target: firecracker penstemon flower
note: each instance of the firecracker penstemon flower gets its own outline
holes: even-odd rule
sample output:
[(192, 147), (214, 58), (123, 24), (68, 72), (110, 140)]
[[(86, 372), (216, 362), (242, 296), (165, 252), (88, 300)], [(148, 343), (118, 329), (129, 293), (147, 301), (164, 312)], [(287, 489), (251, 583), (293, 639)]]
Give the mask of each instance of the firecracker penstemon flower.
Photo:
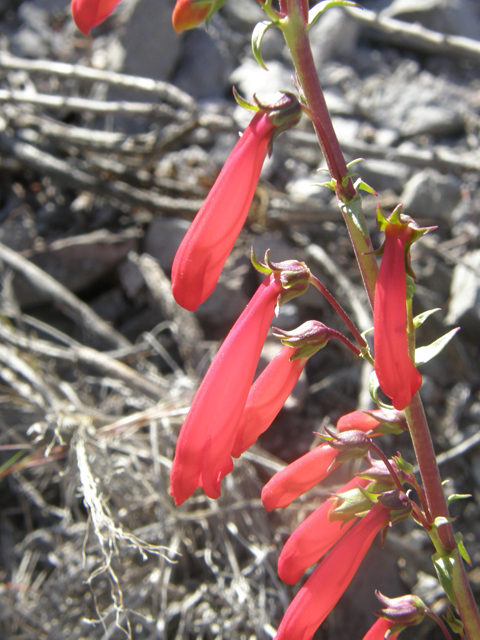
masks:
[(271, 148), (273, 138), (282, 131), (293, 126), (299, 121), (301, 109), (297, 99), (291, 94), (283, 94), (281, 98), (272, 105), (261, 105), (231, 153), (201, 208), (189, 228), (176, 254), (172, 268), (172, 292), (177, 302), (186, 309), (193, 311), (211, 294), (216, 285), (221, 271), (246, 220), (253, 198), (259, 177), (268, 149)]
[(409, 248), (414, 241), (427, 230), (420, 230), (410, 218), (401, 215), (401, 207), (397, 207), (387, 220), (378, 206), (377, 218), (380, 228), (385, 234), (385, 241), (382, 248), (382, 258), (375, 289), (374, 316), (374, 334), (375, 370), (380, 387), (385, 394), (392, 399), (393, 406), (398, 410), (403, 410), (410, 403), (411, 399), (420, 388), (422, 379), (412, 361), (407, 333), (407, 270), (412, 274), (409, 264)]

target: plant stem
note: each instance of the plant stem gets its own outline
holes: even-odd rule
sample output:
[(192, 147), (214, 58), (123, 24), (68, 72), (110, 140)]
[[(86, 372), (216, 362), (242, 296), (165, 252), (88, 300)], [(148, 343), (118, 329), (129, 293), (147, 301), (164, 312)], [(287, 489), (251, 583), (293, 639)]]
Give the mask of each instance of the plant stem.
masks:
[(350, 330), (355, 339), (361, 348), (365, 348), (367, 344), (350, 318), (343, 308), (335, 298), (321, 282), (319, 279), (312, 275), (309, 282), (322, 294), (339, 315)]
[[(444, 495), (432, 441), (421, 399), (418, 392), (405, 410), (406, 416), (429, 510), (433, 519), (440, 517), (449, 518), (448, 506)], [(455, 562), (452, 577), (452, 583), (458, 610), (469, 640), (478, 640), (480, 636), (480, 615), (468, 581), (463, 561), (458, 550), (451, 524), (448, 522), (438, 527), (438, 534), (443, 547), (445, 556), (453, 553)]]
[(376, 277), (378, 269), (366, 223), (362, 210), (361, 197), (357, 194), (350, 178), (346, 178), (348, 169), (334, 130), (316, 70), (308, 36), (307, 24), (304, 18), (302, 0), (281, 0), (286, 16), (281, 22), (282, 31), (293, 60), (299, 85), (311, 116), (314, 127), (331, 176), (334, 181), (335, 189), (369, 299), (371, 306), (373, 305)]

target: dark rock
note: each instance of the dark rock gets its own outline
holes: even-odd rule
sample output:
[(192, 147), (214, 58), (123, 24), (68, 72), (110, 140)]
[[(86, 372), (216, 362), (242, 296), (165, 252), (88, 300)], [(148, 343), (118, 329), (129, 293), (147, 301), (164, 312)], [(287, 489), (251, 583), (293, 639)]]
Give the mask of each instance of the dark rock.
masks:
[(176, 0), (136, 0), (132, 7), (133, 11), (125, 26), (125, 32), (122, 38), (122, 44), (126, 51), (125, 73), (163, 80), (168, 79), (178, 61), (181, 51), (181, 38), (174, 32), (171, 22), (171, 15)]

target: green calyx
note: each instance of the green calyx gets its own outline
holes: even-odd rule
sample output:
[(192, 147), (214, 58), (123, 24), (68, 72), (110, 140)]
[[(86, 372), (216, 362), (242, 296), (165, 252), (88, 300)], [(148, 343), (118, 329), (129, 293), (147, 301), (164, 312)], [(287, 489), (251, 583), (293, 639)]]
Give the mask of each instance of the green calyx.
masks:
[(307, 321), (297, 328), (291, 331), (286, 331), (273, 327), (272, 332), (275, 337), (279, 338), (282, 344), (296, 349), (295, 353), (291, 356), (290, 360), (301, 358), (309, 358), (318, 351), (326, 346), (330, 337), (331, 331), (327, 326), (320, 322), (316, 321)]
[[(398, 204), (387, 219), (384, 215), (380, 205), (377, 206), (376, 221), (377, 219), (377, 227), (386, 234), (395, 235), (404, 242), (405, 250), (405, 261), (407, 274), (414, 280), (417, 280), (410, 266), (410, 251), (411, 245), (421, 237), (437, 227), (428, 227), (422, 228), (418, 226), (412, 218), (402, 213), (402, 205)], [(383, 255), (385, 243), (380, 248), (373, 252), (376, 255)]]
[(375, 615), (394, 623), (390, 630), (391, 634), (399, 632), (408, 626), (413, 626), (420, 623), (426, 615), (428, 608), (419, 597), (411, 594), (395, 598), (388, 598), (376, 590), (376, 596), (384, 608), (375, 612)]
[(340, 451), (340, 454), (336, 457), (335, 461), (340, 463), (352, 459), (364, 458), (370, 450), (371, 440), (364, 432), (357, 430), (344, 431), (344, 432), (337, 434), (324, 427), (327, 434), (319, 434), (321, 438), (325, 440), (331, 447)]
[(333, 506), (328, 514), (329, 521), (334, 521), (347, 522), (356, 517), (360, 517), (366, 515), (375, 501), (369, 498), (368, 492), (358, 487), (345, 492), (335, 494), (333, 498)]
[(274, 274), (280, 281), (283, 290), (278, 297), (277, 304), (277, 312), (280, 307), (287, 302), (303, 294), (308, 288), (310, 281), (311, 273), (305, 263), (300, 261), (290, 260), (279, 263), (275, 263), (271, 261), (269, 256), (270, 250), (266, 251), (264, 264), (257, 259), (252, 248), (251, 253), (251, 261), (254, 267), (260, 272), (266, 275)]

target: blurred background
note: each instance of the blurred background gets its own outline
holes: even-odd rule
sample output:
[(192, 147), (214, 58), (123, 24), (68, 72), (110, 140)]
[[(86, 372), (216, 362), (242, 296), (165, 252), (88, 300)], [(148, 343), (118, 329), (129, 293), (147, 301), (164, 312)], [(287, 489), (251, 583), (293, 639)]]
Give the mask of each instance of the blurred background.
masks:
[[(250, 33), (264, 14), (254, 0), (229, 0), (207, 26), (177, 35), (170, 24), (174, 0), (122, 0), (114, 13), (87, 38), (75, 28), (66, 0), (0, 1), (0, 636), (6, 640), (242, 638), (271, 639), (295, 590), (282, 584), (276, 575), (276, 558), (291, 530), (357, 468), (341, 466), (328, 481), (282, 513), (266, 515), (259, 500), (261, 486), (275, 472), (319, 442), (314, 434), (350, 410), (372, 408), (366, 387), (370, 371), (339, 343), (316, 353), (273, 426), (237, 464), (217, 502), (198, 494), (177, 510), (168, 494), (168, 474), (178, 432), (195, 390), (219, 346), (261, 280), (249, 260), (251, 245), (260, 258), (270, 247), (272, 260), (302, 259), (339, 300), (363, 332), (373, 323), (334, 194), (317, 184), (325, 181), (324, 162), (309, 121), (278, 137), (264, 167), (247, 222), (212, 296), (193, 314), (178, 308), (170, 295), (169, 276), (175, 250), (250, 116), (233, 101), (232, 84), (247, 99), (267, 99), (278, 90), (293, 91), (292, 66), (280, 32), (268, 29), (261, 47), (268, 73), (252, 59)], [(347, 159), (364, 158), (355, 169), (379, 194), (364, 196), (364, 210), (375, 248), (382, 242), (374, 219), (378, 201), (387, 215), (398, 204), (422, 226), (438, 227), (414, 245), (411, 263), (418, 279), (414, 312), (439, 308), (418, 331), (418, 345), (427, 345), (457, 325), (462, 330), (437, 358), (422, 367), (424, 400), (447, 492), (473, 495), (451, 506), (473, 563), (469, 574), (477, 595), (480, 591), (479, 505), (480, 341), (480, 4), (475, 0), (364, 0), (365, 12), (333, 8), (310, 31), (315, 60), (335, 128)], [(374, 589), (392, 597), (414, 591), (441, 615), (448, 605), (433, 573), (428, 535), (406, 522), (390, 532), (383, 552), (377, 542), (343, 599), (318, 632), (317, 639), (362, 638), (379, 607)], [(289, 330), (312, 318), (343, 331), (343, 325), (315, 290), (283, 306), (273, 325)], [(382, 438), (384, 451), (413, 460), (407, 434)], [(444, 636), (427, 621), (401, 637), (435, 640)], [(278, 341), (267, 339), (260, 368), (279, 351)]]

